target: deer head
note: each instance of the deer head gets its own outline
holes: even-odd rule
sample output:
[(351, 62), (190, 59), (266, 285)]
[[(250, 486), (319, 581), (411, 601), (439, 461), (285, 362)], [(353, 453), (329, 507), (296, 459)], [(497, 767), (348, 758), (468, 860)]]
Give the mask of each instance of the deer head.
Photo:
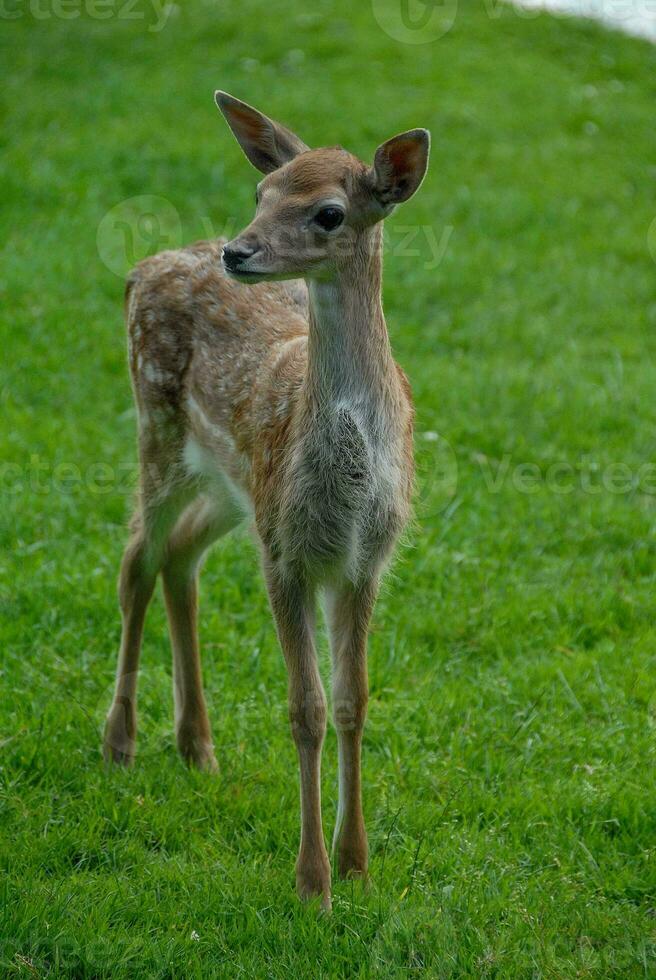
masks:
[(250, 224), (223, 249), (222, 261), (226, 273), (243, 282), (292, 278), (331, 279), (341, 264), (353, 257), (355, 249), (371, 228), (392, 212), (395, 206), (408, 200), (420, 186), (427, 168), (430, 138), (426, 129), (412, 129), (379, 145), (371, 167), (340, 147), (311, 149), (292, 132), (245, 103), (221, 91), (216, 91), (215, 100), (247, 158), (264, 176), (256, 189), (256, 214)]

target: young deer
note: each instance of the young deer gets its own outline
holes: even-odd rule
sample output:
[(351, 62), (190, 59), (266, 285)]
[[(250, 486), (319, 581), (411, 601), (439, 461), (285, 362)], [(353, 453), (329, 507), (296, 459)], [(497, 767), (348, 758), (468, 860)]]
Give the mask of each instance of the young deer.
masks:
[(302, 830), (295, 876), (300, 897), (321, 896), (324, 907), (330, 907), (330, 867), (322, 830), (320, 799), (320, 758), (328, 714), (315, 651), (315, 598), (319, 588), (324, 592), (333, 658), (333, 711), (339, 750), (339, 806), (334, 842), (340, 876), (367, 874), (367, 841), (361, 805), (360, 753), (368, 694), (366, 650), (368, 628), (382, 570), (408, 517), (413, 477), (412, 442), (413, 407), (407, 378), (393, 360), (381, 303), (382, 219), (418, 189), (427, 167), (430, 134), (422, 128), (403, 133), (380, 145), (371, 168), (339, 147), (311, 150), (288, 130), (227, 93), (216, 92), (216, 101), (249, 161), (266, 176), (257, 187), (257, 212), (248, 227), (229, 243), (203, 242), (142, 261), (128, 279), (126, 300), (131, 372), (139, 416), (140, 500), (120, 572), (119, 591), (123, 625), (114, 699), (106, 723), (104, 753), (107, 760), (128, 764), (134, 759), (136, 739), (136, 684), (144, 615), (161, 570), (173, 650), (177, 743), (187, 762), (210, 770), (216, 766), (202, 685), (197, 630), (197, 570), (207, 546), (251, 514), (261, 542), (266, 585), (288, 671), (289, 714), (300, 765)]

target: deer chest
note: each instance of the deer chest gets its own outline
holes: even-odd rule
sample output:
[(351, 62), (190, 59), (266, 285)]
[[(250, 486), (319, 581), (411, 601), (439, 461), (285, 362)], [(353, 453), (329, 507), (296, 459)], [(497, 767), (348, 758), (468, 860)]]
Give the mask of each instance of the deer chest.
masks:
[(354, 579), (374, 569), (369, 567), (380, 563), (392, 547), (402, 527), (407, 507), (403, 492), (404, 478), (400, 448), (395, 439), (384, 440), (356, 413), (344, 408), (328, 414), (323, 424), (310, 430), (297, 449), (290, 472), (283, 527), (285, 548), (321, 576), (338, 569)]

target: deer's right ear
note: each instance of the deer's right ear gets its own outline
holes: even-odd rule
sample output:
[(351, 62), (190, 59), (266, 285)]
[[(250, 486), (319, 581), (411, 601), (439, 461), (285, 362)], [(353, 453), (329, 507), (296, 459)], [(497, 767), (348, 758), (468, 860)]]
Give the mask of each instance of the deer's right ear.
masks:
[(267, 174), (277, 169), (301, 153), (309, 149), (295, 134), (245, 103), (222, 91), (216, 91), (214, 97), (217, 105), (251, 164), (263, 173)]

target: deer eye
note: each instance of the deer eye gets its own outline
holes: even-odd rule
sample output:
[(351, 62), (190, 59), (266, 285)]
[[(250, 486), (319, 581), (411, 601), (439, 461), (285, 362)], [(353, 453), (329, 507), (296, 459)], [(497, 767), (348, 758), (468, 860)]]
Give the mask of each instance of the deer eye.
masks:
[(315, 216), (314, 220), (321, 228), (327, 231), (333, 230), (339, 226), (344, 220), (344, 213), (341, 208), (333, 206), (329, 206), (321, 209)]

